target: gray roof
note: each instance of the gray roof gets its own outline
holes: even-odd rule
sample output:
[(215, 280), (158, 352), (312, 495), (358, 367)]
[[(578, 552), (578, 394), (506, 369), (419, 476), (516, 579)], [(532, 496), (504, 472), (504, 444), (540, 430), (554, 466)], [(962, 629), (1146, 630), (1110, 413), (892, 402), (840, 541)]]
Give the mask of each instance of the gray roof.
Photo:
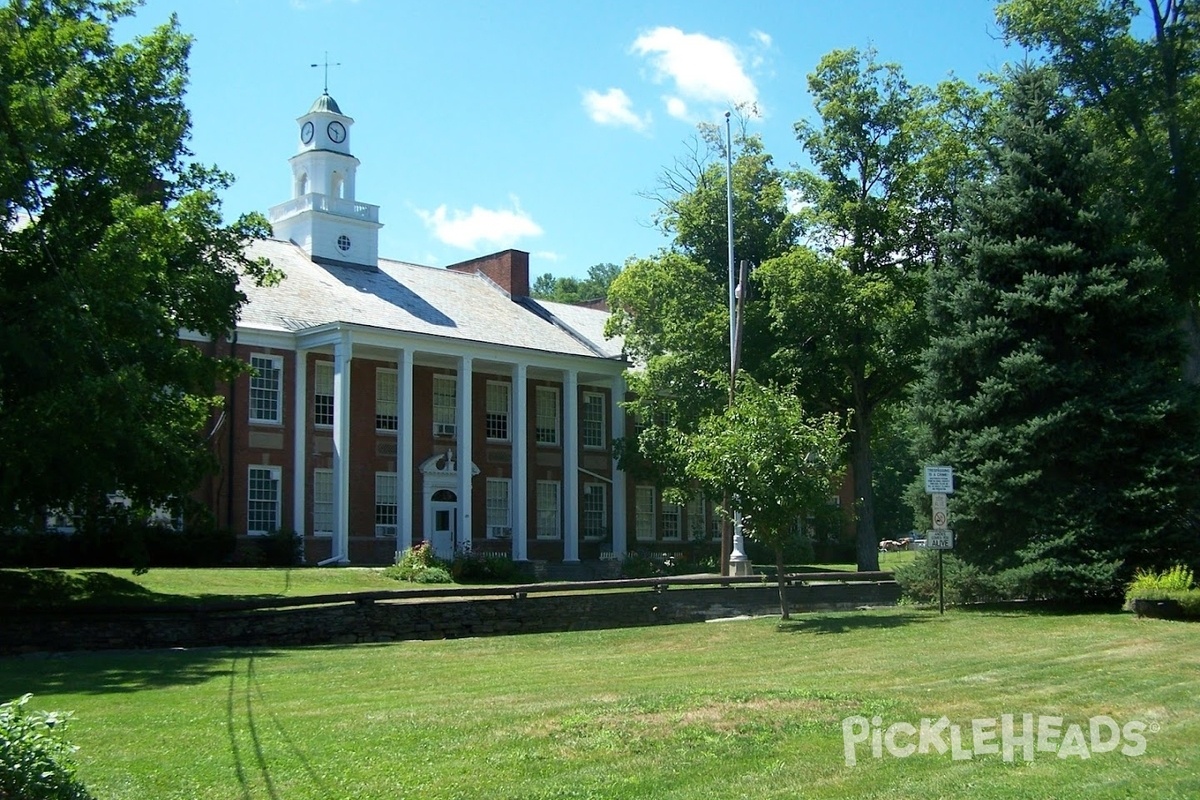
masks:
[(307, 113), (322, 112), (331, 112), (341, 115), (342, 113), (336, 101), (325, 91), (313, 104)]
[(240, 287), (250, 300), (242, 310), (241, 325), (259, 329), (293, 332), (335, 322), (575, 356), (607, 358), (621, 358), (621, 341), (602, 338), (607, 312), (521, 298), (515, 301), (484, 276), (382, 259), (376, 271), (360, 267), (316, 264), (295, 243), (274, 239), (252, 241), (246, 254), (251, 258), (266, 257), (287, 276), (275, 287), (259, 287), (245, 280)]

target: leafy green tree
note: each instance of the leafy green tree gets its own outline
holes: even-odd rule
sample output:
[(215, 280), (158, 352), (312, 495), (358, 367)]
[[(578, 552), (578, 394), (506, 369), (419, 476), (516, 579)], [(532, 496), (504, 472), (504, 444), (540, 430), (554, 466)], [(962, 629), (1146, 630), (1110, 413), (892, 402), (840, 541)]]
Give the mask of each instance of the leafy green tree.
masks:
[(915, 376), (926, 334), (921, 308), (927, 266), (937, 252), (936, 237), (952, 206), (931, 184), (929, 177), (936, 174), (939, 185), (950, 186), (963, 157), (937, 147), (949, 137), (934, 122), (943, 119), (931, 91), (908, 84), (897, 65), (877, 63), (874, 51), (835, 50), (823, 58), (809, 80), (820, 124), (798, 122), (795, 130), (814, 167), (798, 174), (799, 188), (806, 205), (803, 217), (808, 244), (764, 265), (757, 273), (769, 301), (777, 348), (773, 357), (776, 369), (799, 387), (807, 408), (850, 414), (849, 452), (854, 485), (857, 558), (859, 570), (878, 569), (872, 444), (877, 410), (899, 399)]
[(589, 267), (586, 278), (581, 279), (565, 276), (556, 278), (550, 273), (545, 273), (537, 278), (531, 288), (531, 295), (536, 298), (571, 304), (606, 299), (610, 285), (620, 273), (621, 268), (611, 263), (601, 263)]
[(190, 118), (183, 104), (190, 41), (173, 20), (131, 43), (115, 44), (111, 26), (132, 12), (133, 3), (98, 0), (23, 0), (0, 7), (0, 345), (0, 520), (36, 525), (42, 509), (70, 505), (83, 509), (107, 492), (121, 490), (141, 505), (187, 496), (210, 463), (203, 432), (219, 402), (215, 387), (234, 367), (178, 340), (181, 329), (216, 339), (232, 330), (245, 297), (238, 289), (239, 271), (261, 281), (275, 277), (267, 264), (248, 261), (242, 253), (247, 239), (269, 233), (265, 221), (257, 215), (222, 224), (216, 193), (230, 178), (191, 162), (186, 145)]
[(1084, 119), (1097, 139), (1115, 154), (1112, 187), (1126, 193), (1137, 221), (1136, 232), (1166, 263), (1171, 276), (1170, 288), (1180, 301), (1180, 317), (1189, 339), (1184, 374), (1191, 383), (1200, 383), (1200, 112), (1200, 26), (1193, 3), (1186, 0), (1006, 0), (998, 5), (997, 16), (1006, 35), (1047, 58), (1084, 112)]
[(688, 476), (695, 480), (710, 497), (729, 497), (724, 514), (740, 513), (747, 534), (775, 550), (782, 619), (790, 618), (785, 591), (783, 547), (796, 535), (796, 521), (824, 507), (843, 468), (843, 432), (836, 414), (808, 417), (793, 393), (765, 387), (745, 375), (739, 377), (735, 398), (725, 412), (704, 417), (686, 443)]
[(1195, 500), (1196, 398), (1181, 384), (1177, 308), (1164, 288), (1170, 272), (1152, 252), (1131, 243), (1130, 218), (1121, 205), (1122, 195), (1104, 188), (1105, 161), (1049, 71), (1022, 68), (1011, 77), (991, 154), (995, 174), (965, 192), (962, 227), (954, 234), (945, 264), (935, 274), (929, 313), (935, 332), (925, 356), (925, 377), (916, 389), (917, 410), (931, 437), (925, 448), (933, 461), (955, 467), (957, 481), (952, 507), (958, 555), (1026, 595), (1058, 597), (1116, 593), (1135, 567), (1158, 567), (1200, 555), (1196, 532), (1187, 515)]

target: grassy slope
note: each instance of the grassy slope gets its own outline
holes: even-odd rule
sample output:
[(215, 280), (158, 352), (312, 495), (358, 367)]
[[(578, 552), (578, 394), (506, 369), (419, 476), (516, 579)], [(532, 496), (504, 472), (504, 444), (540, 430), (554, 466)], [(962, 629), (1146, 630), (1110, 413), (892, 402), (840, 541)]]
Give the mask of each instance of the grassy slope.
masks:
[[(1130, 615), (1056, 616), (1038, 613), (954, 611), (945, 615), (897, 608), (881, 612), (804, 615), (782, 628), (773, 620), (434, 642), (279, 650), (214, 650), (85, 655), (0, 660), (0, 697), (34, 691), (36, 706), (75, 709), (72, 737), (80, 746), (82, 774), (100, 798), (682, 798), (777, 797), (1191, 798), (1200, 795), (1199, 625), (1133, 619)], [(1039, 753), (1033, 763), (1006, 764), (998, 755), (953, 762), (949, 754), (875, 759), (862, 747), (856, 767), (844, 763), (840, 720), (851, 714), (880, 715), (885, 724), (945, 715), (959, 724), (1004, 713), (1059, 714), (1076, 723), (1098, 714), (1160, 725), (1140, 758), (1105, 752), (1084, 760)]]

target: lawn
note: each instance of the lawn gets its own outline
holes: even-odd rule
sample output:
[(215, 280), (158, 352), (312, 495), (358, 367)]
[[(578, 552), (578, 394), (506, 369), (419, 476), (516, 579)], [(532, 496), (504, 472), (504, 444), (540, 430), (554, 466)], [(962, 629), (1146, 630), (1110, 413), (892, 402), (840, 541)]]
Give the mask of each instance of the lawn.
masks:
[[(790, 624), (768, 619), (637, 629), (318, 648), (104, 653), (0, 659), (0, 697), (34, 692), (36, 707), (75, 710), (70, 728), (83, 776), (99, 798), (757, 798), (1192, 798), (1200, 796), (1200, 625), (1135, 619), (1129, 614), (1058, 615), (1023, 609), (929, 611), (902, 609), (800, 615)], [(1055, 751), (1017, 752), (1012, 764), (996, 753), (957, 759), (950, 752), (874, 757), (869, 740), (852, 748), (857, 763), (846, 763), (842, 720), (860, 715), (884, 728), (946, 717), (964, 729), (963, 748), (972, 749), (972, 722), (1005, 714), (1038, 718), (1063, 717)], [(1089, 718), (1146, 725), (1144, 753), (1104, 752), (1105, 727), (1093, 753), (1087, 745)], [(1072, 739), (1072, 724), (1081, 725), (1083, 739)]]

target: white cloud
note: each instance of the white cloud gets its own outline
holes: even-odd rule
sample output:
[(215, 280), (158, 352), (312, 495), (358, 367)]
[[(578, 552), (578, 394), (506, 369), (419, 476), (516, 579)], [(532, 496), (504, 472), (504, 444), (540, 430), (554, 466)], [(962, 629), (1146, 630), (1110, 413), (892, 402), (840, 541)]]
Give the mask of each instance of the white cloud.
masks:
[[(727, 107), (741, 103), (752, 104), (758, 101), (757, 87), (747, 73), (737, 49), (730, 43), (700, 34), (688, 34), (675, 27), (659, 27), (637, 38), (631, 47), (636, 54), (647, 57), (654, 70), (653, 79), (657, 82), (670, 82), (676, 91), (671, 99)], [(759, 36), (756, 40), (761, 44), (763, 39)]]
[(511, 247), (523, 238), (540, 236), (544, 231), (529, 215), (520, 208), (517, 198), (512, 197), (513, 209), (487, 209), (474, 205), (469, 212), (458, 210), (448, 210), (444, 204), (431, 212), (420, 209), (415, 210), (427, 227), (440, 242), (466, 250), (477, 250), (482, 242), (490, 247), (503, 248)]
[(675, 118), (686, 121), (691, 121), (687, 104), (683, 99), (673, 96), (667, 96), (664, 99), (668, 114)]
[(649, 121), (649, 114), (640, 117), (632, 110), (632, 101), (624, 91), (618, 88), (611, 88), (603, 94), (594, 90), (588, 90), (584, 93), (583, 104), (590, 118), (595, 122), (602, 125), (625, 126), (638, 131), (644, 131)]
[(554, 251), (537, 251), (532, 253), (532, 257), (542, 260), (553, 262), (557, 262), (561, 260), (561, 255)]

